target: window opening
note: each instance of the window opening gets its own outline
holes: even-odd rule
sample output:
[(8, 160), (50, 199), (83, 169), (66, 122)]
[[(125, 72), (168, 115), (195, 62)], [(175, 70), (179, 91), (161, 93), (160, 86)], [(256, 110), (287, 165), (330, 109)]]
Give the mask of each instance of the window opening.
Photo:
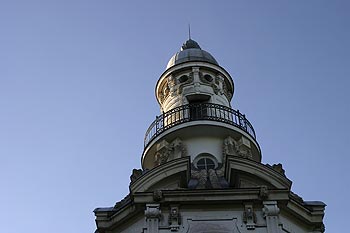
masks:
[(197, 164), (197, 168), (200, 170), (204, 169), (206, 170), (213, 169), (215, 168), (215, 164), (213, 160), (209, 158), (203, 158), (199, 160), (198, 160)]
[(203, 103), (206, 103), (206, 101), (191, 101), (190, 104), (190, 120), (196, 120), (205, 119), (208, 115), (208, 109), (206, 105)]

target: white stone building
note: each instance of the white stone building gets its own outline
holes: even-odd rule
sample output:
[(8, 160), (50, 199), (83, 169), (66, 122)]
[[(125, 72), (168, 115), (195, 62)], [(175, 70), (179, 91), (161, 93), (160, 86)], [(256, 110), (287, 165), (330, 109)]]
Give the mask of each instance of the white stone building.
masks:
[(287, 178), (281, 164), (267, 165), (261, 163), (261, 153), (253, 127), (244, 114), (232, 109), (230, 102), (234, 92), (234, 83), (229, 73), (217, 63), (211, 54), (201, 49), (197, 42), (189, 39), (170, 60), (165, 71), (160, 77), (156, 85), (155, 92), (162, 113), (151, 125), (146, 133), (142, 158), (142, 169), (134, 169), (131, 176), (130, 194), (113, 207), (95, 209), (97, 233), (119, 233), (123, 232), (140, 233), (186, 232), (207, 233), (239, 233), (248, 232), (271, 233), (283, 232), (296, 233), (315, 233), (324, 232), (323, 220), (325, 203), (317, 201), (305, 201), (291, 191), (292, 182)]

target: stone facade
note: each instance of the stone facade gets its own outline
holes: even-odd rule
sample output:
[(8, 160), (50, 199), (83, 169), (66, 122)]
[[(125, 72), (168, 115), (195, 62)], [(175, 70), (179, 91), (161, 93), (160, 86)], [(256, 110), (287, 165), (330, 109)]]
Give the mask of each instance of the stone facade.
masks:
[(134, 169), (130, 177), (130, 193), (112, 207), (95, 209), (97, 233), (163, 233), (168, 232), (195, 233), (241, 233), (246, 232), (269, 233), (320, 233), (325, 231), (323, 220), (325, 204), (317, 201), (307, 202), (291, 191), (292, 182), (287, 178), (281, 163), (270, 165), (261, 163), (261, 152), (251, 125), (241, 113), (231, 109), (230, 103), (234, 90), (233, 80), (208, 52), (201, 50), (198, 44), (192, 40), (188, 40), (183, 46), (181, 51), (172, 57), (165, 72), (161, 76), (156, 87), (156, 94), (163, 113), (151, 126), (146, 135), (145, 147), (142, 157), (142, 169)]

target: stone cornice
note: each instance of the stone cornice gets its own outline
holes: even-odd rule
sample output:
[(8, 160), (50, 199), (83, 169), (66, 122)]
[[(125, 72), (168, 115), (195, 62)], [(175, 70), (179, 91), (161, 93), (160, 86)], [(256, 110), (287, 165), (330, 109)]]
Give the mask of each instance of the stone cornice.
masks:
[(140, 214), (145, 210), (145, 205), (150, 203), (159, 204), (162, 206), (167, 206), (172, 203), (175, 203), (179, 205), (208, 205), (217, 206), (218, 203), (225, 204), (229, 204), (241, 206), (243, 202), (248, 201), (262, 206), (264, 202), (271, 201), (276, 201), (281, 211), (292, 215), (302, 221), (308, 224), (322, 224), (324, 213), (324, 204), (320, 202), (320, 204), (314, 206), (319, 210), (314, 211), (307, 208), (302, 200), (300, 200), (293, 198), (290, 191), (274, 189), (275, 190), (269, 190), (269, 195), (267, 199), (262, 200), (260, 194), (260, 188), (250, 188), (248, 189), (242, 189), (190, 190), (186, 189), (180, 190), (162, 190), (162, 198), (158, 201), (154, 201), (154, 192), (136, 192), (132, 197), (132, 201), (129, 202), (120, 209), (106, 208), (100, 208), (95, 210), (97, 228), (102, 229), (111, 229), (123, 223), (128, 219), (135, 215)]
[[(130, 202), (126, 204), (128, 205), (123, 206), (123, 208), (116, 210), (117, 209), (110, 210), (96, 209), (94, 212), (96, 217), (95, 221), (98, 229), (110, 229), (112, 226), (121, 224), (122, 223), (127, 219), (128, 219), (145, 209), (137, 208), (137, 207), (134, 203)], [(104, 231), (99, 231), (99, 233), (101, 233)]]
[[(261, 201), (260, 194), (260, 188), (248, 188), (244, 189), (208, 189), (190, 190), (186, 189), (180, 190), (162, 190), (162, 199), (158, 202), (162, 203), (175, 202), (191, 204), (194, 203), (214, 203), (221, 202), (240, 203), (245, 200), (254, 201), (254, 200), (259, 202)], [(289, 190), (269, 190), (269, 197), (265, 200), (270, 200), (284, 201), (289, 199)], [(133, 197), (135, 203), (141, 204), (144, 203), (148, 203), (153, 201), (153, 192), (143, 192), (141, 193), (135, 193)]]
[(318, 205), (319, 209), (315, 211), (311, 210), (306, 206), (304, 202), (300, 203), (299, 201), (292, 198), (291, 197), (287, 203), (286, 202), (286, 206), (285, 210), (290, 213), (294, 216), (301, 220), (307, 220), (309, 224), (310, 223), (321, 223), (323, 219), (324, 215), (325, 206), (323, 205)]

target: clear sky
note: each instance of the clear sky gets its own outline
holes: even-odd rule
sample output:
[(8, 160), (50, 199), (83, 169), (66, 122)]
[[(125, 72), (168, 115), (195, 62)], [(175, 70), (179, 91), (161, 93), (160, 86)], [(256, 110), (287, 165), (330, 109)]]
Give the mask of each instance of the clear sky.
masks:
[(213, 55), (216, 59), (233, 77), (236, 88), (232, 106), (244, 113), (254, 126), (263, 154), (263, 163), (282, 163), (289, 179), (293, 181), (292, 190), (306, 200), (322, 200), (327, 204), (325, 221), (327, 232), (344, 232), (349, 214), (349, 184), (350, 78), (350, 2), (346, 0), (296, 0), (188, 1), (42, 0), (1, 0), (0, 5), (0, 212), (1, 232), (11, 233), (26, 232), (43, 232), (60, 233), (93, 232), (95, 228), (93, 208), (111, 206), (128, 194), (129, 177), (133, 168), (139, 168), (145, 130), (160, 112), (154, 94), (154, 86), (170, 58), (187, 38), (188, 22), (192, 29), (192, 38)]

